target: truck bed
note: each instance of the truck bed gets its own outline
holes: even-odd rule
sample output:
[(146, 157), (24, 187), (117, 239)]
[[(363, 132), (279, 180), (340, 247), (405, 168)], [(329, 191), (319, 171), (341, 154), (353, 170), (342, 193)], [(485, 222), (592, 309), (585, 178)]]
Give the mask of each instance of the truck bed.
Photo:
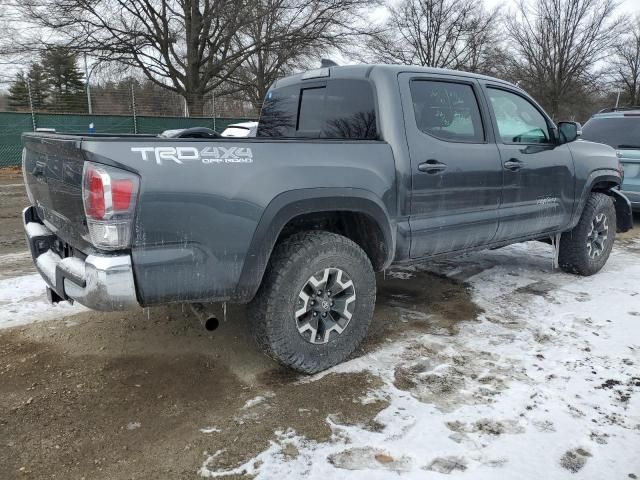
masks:
[(130, 256), (135, 279), (138, 302), (145, 306), (172, 302), (232, 300), (242, 302), (250, 300), (257, 289), (266, 261), (261, 252), (263, 243), (275, 241), (265, 225), (271, 225), (277, 202), (285, 195), (327, 189), (327, 209), (331, 191), (349, 189), (384, 201), (380, 208), (385, 212), (395, 209), (395, 166), (390, 146), (383, 141), (294, 139), (169, 139), (140, 135), (79, 135), (28, 133), (23, 138), (25, 148), (23, 158), (25, 181), (39, 219), (59, 239), (62, 254), (82, 257), (100, 252), (89, 241), (82, 200), (82, 170), (86, 161), (126, 170), (139, 176), (140, 181), (131, 246), (123, 253)]

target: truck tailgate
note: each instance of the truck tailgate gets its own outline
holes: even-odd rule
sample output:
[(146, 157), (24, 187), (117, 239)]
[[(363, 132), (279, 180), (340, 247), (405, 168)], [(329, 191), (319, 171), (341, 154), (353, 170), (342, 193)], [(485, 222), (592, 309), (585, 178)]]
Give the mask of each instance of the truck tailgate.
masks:
[(25, 183), (30, 200), (36, 208), (39, 216), (48, 228), (56, 234), (60, 239), (78, 249), (85, 250), (89, 245), (86, 239), (88, 234), (82, 200), (82, 176), (84, 157), (80, 148), (81, 138), (67, 135), (61, 136), (40, 134), (33, 136), (26, 133), (23, 137), (23, 168)]

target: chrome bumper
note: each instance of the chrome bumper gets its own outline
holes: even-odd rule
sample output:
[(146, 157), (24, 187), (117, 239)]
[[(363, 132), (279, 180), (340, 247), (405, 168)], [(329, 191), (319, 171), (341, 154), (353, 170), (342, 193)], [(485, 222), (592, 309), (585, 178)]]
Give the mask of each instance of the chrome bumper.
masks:
[(49, 298), (75, 301), (91, 309), (103, 311), (124, 310), (139, 306), (136, 295), (131, 259), (129, 255), (90, 255), (83, 259), (76, 257), (61, 258), (51, 247), (56, 238), (55, 234), (40, 222), (34, 207), (27, 207), (23, 212), (23, 224), (27, 240), (36, 268), (54, 294)]

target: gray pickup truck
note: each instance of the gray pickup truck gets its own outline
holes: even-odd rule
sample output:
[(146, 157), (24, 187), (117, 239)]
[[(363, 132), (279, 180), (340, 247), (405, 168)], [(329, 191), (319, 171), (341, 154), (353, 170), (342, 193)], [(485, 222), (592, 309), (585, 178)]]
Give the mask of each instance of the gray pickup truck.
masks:
[(198, 305), (214, 302), (249, 303), (250, 325), (260, 346), (275, 360), (305, 373), (317, 372), (345, 360), (365, 337), (376, 301), (376, 273), (394, 265), (533, 240), (555, 240), (560, 267), (569, 272), (589, 276), (602, 268), (612, 249), (615, 232), (632, 228), (631, 204), (619, 191), (622, 173), (615, 151), (609, 146), (578, 140), (579, 125), (568, 121), (556, 125), (524, 91), (501, 80), (462, 72), (404, 66), (344, 66), (318, 69), (276, 81), (265, 98), (256, 138), (163, 138), (141, 135), (78, 135), (24, 133), (23, 172), (31, 205), (24, 212), (25, 229), (34, 262), (47, 284), (51, 301), (70, 300), (98, 310), (115, 310), (180, 302)]

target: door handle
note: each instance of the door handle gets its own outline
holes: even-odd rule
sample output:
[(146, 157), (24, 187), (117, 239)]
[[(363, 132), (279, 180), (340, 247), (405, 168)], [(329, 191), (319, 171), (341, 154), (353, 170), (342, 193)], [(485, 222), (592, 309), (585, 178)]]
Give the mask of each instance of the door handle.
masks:
[(418, 166), (418, 170), (425, 173), (430, 174), (435, 174), (439, 173), (443, 171), (447, 168), (447, 165), (436, 160), (432, 159), (426, 161), (419, 164)]
[(507, 161), (503, 164), (505, 168), (511, 171), (517, 171), (521, 169), (524, 165), (521, 161), (515, 158), (511, 158), (511, 159)]

